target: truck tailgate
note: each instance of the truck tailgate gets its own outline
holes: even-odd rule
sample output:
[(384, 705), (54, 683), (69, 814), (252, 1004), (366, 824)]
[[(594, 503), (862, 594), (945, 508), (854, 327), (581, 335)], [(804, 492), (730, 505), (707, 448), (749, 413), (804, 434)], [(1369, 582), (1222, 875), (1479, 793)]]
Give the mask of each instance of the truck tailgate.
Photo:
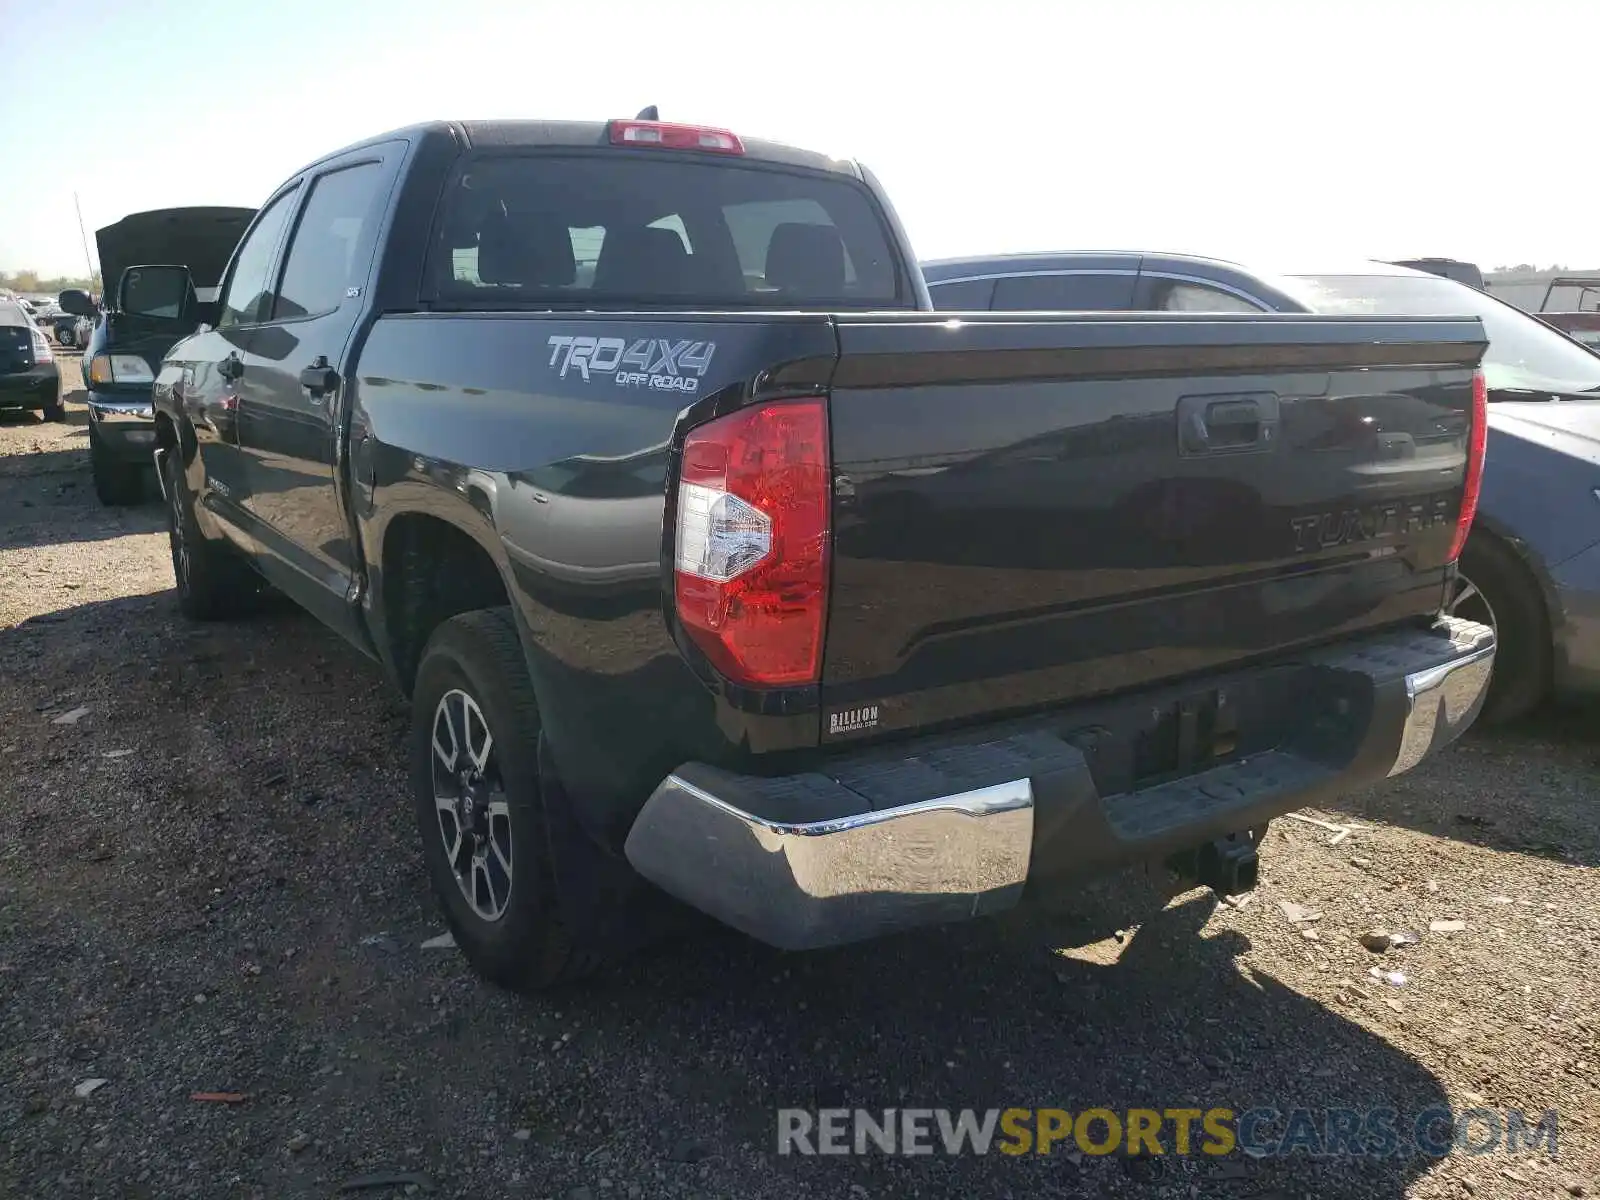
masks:
[(1476, 319), (1382, 320), (1319, 317), (1033, 314), (869, 315), (837, 317), (840, 352), (830, 399), (835, 533), (821, 699), (825, 743), (1033, 709), (1212, 670), (1304, 645), (1437, 612), (1464, 486), (1474, 372), (1486, 345)]

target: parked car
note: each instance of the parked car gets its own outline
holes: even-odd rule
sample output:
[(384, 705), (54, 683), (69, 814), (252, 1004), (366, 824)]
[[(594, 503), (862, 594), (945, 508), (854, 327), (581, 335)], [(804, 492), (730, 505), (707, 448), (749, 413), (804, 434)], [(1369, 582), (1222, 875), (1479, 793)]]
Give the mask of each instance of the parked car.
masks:
[[(770, 944), (799, 950), (995, 911), (1094, 871), (1171, 856), (1213, 888), (1250, 887), (1259, 837), (1271, 816), (1409, 769), (1472, 722), (1493, 668), (1493, 630), (1440, 612), (1476, 500), (1484, 436), (1483, 325), (1475, 318), (1355, 320), (1040, 316), (950, 323), (934, 312), (902, 230), (871, 174), (855, 164), (710, 128), (628, 121), (437, 123), (386, 134), (309, 164), (267, 199), (224, 275), (218, 321), (169, 349), (153, 393), (179, 607), (200, 620), (243, 611), (263, 578), (377, 660), (411, 702), (410, 781), (429, 874), (457, 943), (480, 972), (509, 986), (546, 986), (584, 971), (628, 938), (664, 892)], [(1394, 429), (1434, 448), (1425, 462), (1390, 461), (1360, 427), (1375, 371), (1396, 403)], [(1283, 504), (1269, 447), (1313, 477), (1382, 475), (1358, 507), (1333, 485)], [(1093, 476), (1115, 453), (1120, 473), (1115, 504), (1054, 483)], [(982, 506), (945, 503), (939, 479), (983, 496)], [(1279, 406), (1309, 376), (1327, 381), (1327, 393)], [(1174, 410), (1196, 436), (1173, 438)]]
[[(1482, 319), (1491, 343), (1483, 363), (1490, 394), (1488, 461), (1476, 522), (1463, 554), (1449, 611), (1497, 626), (1500, 649), (1485, 717), (1504, 721), (1526, 714), (1548, 695), (1600, 694), (1600, 472), (1596, 468), (1600, 429), (1600, 359), (1520, 310), (1481, 291), (1395, 265), (1366, 262), (1326, 271), (1257, 272), (1229, 262), (1184, 255), (1083, 253), (962, 259), (925, 264), (923, 270), (936, 306), (943, 309), (1030, 308), (1251, 312), (1434, 316), (1469, 313)], [(1387, 436), (1382, 417), (1374, 420), (1374, 437)]]
[(21, 305), (14, 301), (0, 300), (0, 410), (39, 410), (46, 420), (58, 421), (65, 417), (59, 372), (48, 340)]
[[(168, 347), (214, 315), (215, 286), (254, 209), (233, 207), (187, 207), (135, 213), (95, 232), (102, 278), (111, 282), (111, 302), (101, 307), (85, 291), (62, 291), (59, 302), (81, 322), (94, 322), (86, 336), (80, 324), (71, 336), (83, 347), (82, 373), (87, 392), (91, 468), (97, 497), (106, 505), (130, 505), (141, 501), (156, 439), (150, 397), (156, 370)], [(143, 264), (179, 265), (185, 268), (195, 297), (173, 291), (175, 275), (149, 271)]]
[(93, 329), (93, 322), (88, 318), (64, 311), (50, 319), (51, 330), (56, 341), (65, 348), (75, 348), (85, 343)]
[(1600, 352), (1600, 275), (1560, 276), (1551, 280), (1542, 299), (1537, 316), (1581, 343)]

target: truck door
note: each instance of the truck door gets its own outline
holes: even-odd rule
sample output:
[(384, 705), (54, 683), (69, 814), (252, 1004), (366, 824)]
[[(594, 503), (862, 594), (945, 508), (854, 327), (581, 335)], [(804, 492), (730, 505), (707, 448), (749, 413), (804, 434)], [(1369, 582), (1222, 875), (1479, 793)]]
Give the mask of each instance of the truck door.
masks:
[(193, 337), (184, 347), (181, 402), (196, 439), (200, 478), (191, 481), (201, 508), (230, 539), (252, 551), (256, 544), (242, 503), (246, 488), (239, 439), (240, 408), (247, 388), (255, 381), (246, 374), (255, 336), (270, 313), (273, 280), (283, 236), (301, 191), (297, 180), (280, 191), (264, 207), (243, 238), (220, 289), (221, 303), (216, 327)]
[(377, 240), (377, 227), (397, 172), (403, 142), (362, 149), (325, 165), (307, 183), (307, 196), (289, 236), (269, 318), (256, 332), (250, 350), (248, 387), (240, 417), (240, 447), (245, 469), (245, 504), (258, 538), (261, 571), (282, 590), (347, 636), (357, 636), (353, 599), (359, 559), (345, 511), (345, 491), (339, 469), (347, 381), (344, 377), (348, 347), (364, 306)]

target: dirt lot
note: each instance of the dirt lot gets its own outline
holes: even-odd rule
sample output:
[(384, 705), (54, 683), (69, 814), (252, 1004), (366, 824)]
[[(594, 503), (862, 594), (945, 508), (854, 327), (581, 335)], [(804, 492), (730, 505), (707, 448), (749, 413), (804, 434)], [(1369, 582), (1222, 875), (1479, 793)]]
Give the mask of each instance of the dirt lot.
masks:
[[(1600, 741), (1594, 712), (1552, 717), (1515, 732), (1481, 733), (1393, 788), (1350, 796), (1328, 819), (1362, 826), (1338, 845), (1317, 826), (1280, 820), (1268, 840), (1260, 890), (1240, 909), (1190, 891), (1168, 906), (1140, 879), (1108, 880), (1070, 906), (814, 956), (781, 956), (728, 934), (689, 938), (644, 955), (580, 989), (542, 1000), (512, 997), (477, 983), (454, 951), (421, 947), (442, 929), (427, 892), (399, 771), (404, 712), (371, 668), (309, 620), (290, 613), (198, 629), (175, 616), (160, 505), (118, 512), (96, 506), (87, 473), (83, 408), (65, 425), (0, 418), (0, 1197), (328, 1197), (352, 1177), (400, 1170), (437, 1196), (620, 1200), (624, 1197), (1562, 1196), (1599, 1188)], [(1082, 1157), (780, 1158), (775, 1152), (778, 1107), (1389, 1107), (1408, 1118), (1435, 1104), (1559, 1111), (1559, 1153), (1354, 1160)], [(1421, 944), (1375, 956), (1356, 940), (1374, 926), (1421, 931)], [(1280, 901), (1321, 911), (1321, 919), (1292, 924)], [(1397, 988), (1368, 975), (1378, 962), (1407, 976)], [(244, 1093), (240, 1104), (193, 1100), (193, 1092)], [(1455, 919), (1463, 931), (1430, 932), (1429, 921)]]

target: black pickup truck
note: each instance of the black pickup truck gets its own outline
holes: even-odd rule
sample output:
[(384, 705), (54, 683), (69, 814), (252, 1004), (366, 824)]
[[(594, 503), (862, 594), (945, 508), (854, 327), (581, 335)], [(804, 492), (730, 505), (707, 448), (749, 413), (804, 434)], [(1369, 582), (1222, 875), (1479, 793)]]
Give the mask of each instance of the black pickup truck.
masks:
[(427, 867), (456, 940), (479, 971), (510, 986), (541, 987), (579, 974), (627, 939), (631, 912), (662, 910), (659, 889), (767, 943), (800, 950), (988, 912), (1121, 864), (1171, 862), (1219, 890), (1250, 886), (1259, 834), (1271, 816), (1410, 769), (1474, 720), (1493, 664), (1493, 632), (1440, 614), (1478, 493), (1485, 433), (1479, 321), (1166, 314), (934, 313), (903, 230), (870, 173), (850, 163), (701, 127), (628, 121), (436, 123), (383, 135), (306, 166), (260, 208), (224, 276), (216, 321), (171, 348), (153, 393), (179, 605), (200, 620), (247, 611), (265, 579), (379, 662), (412, 703), (411, 776)]

